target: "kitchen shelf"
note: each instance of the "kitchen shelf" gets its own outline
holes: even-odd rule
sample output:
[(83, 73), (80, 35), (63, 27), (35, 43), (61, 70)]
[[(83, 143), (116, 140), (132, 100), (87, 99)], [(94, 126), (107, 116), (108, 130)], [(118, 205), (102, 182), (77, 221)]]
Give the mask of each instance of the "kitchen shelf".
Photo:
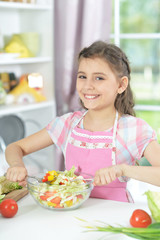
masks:
[(24, 10), (52, 10), (52, 5), (38, 4), (23, 3), (9, 2), (0, 2), (0, 8), (4, 8), (10, 10), (17, 10), (15, 9)]
[(50, 62), (52, 61), (52, 57), (36, 57), (32, 58), (22, 58), (12, 59), (0, 60), (0, 65), (12, 65), (21, 64), (25, 64), (40, 63)]
[(20, 112), (24, 112), (32, 110), (40, 109), (48, 107), (52, 107), (53, 111), (55, 108), (55, 103), (52, 99), (52, 101), (46, 101), (38, 103), (25, 104), (21, 104), (5, 105), (0, 105), (0, 116), (4, 116), (5, 115), (18, 113)]
[[(8, 104), (0, 105), (0, 118), (6, 115), (6, 119), (13, 119), (8, 115), (14, 115), (19, 117), (23, 124), (18, 125), (14, 128), (15, 125), (9, 124), (9, 128), (5, 121), (3, 126), (3, 118), (0, 124), (0, 132), (4, 127), (7, 138), (12, 138), (11, 142), (16, 141), (12, 137), (20, 134), (17, 132), (21, 130), (22, 125), (24, 125), (25, 133), (25, 137), (30, 135), (40, 130), (47, 125), (49, 121), (53, 119), (56, 115), (56, 107), (54, 93), (54, 61), (53, 63), (54, 49), (53, 37), (54, 31), (54, 10), (53, 12), (54, 5), (54, 1), (42, 1), (46, 4), (35, 4), (26, 3), (4, 2), (0, 1), (0, 37), (2, 41), (0, 41), (0, 48), (4, 49), (5, 45), (14, 34), (27, 33), (38, 33), (39, 37), (39, 50), (37, 53), (36, 57), (28, 58), (12, 58), (14, 55), (1, 55), (0, 62), (0, 73), (14, 73), (17, 79), (26, 74), (33, 73), (39, 73), (43, 78), (43, 94), (47, 100), (42, 102)], [(38, 171), (43, 171), (43, 169), (53, 169), (54, 151), (53, 145), (27, 157), (26, 162), (31, 169), (38, 169)], [(47, 2), (51, 4), (47, 6)]]
[(50, 108), (50, 112), (56, 107), (53, 106), (54, 98), (54, 78), (53, 47), (53, 28), (54, 24), (53, 19), (53, 11), (54, 5), (53, 1), (50, 1), (50, 4), (35, 4), (15, 2), (4, 2), (0, 1), (0, 30), (2, 37), (6, 40), (15, 33), (36, 32), (39, 34), (40, 40), (38, 56), (30, 58), (12, 58), (6, 55), (4, 59), (2, 54), (0, 61), (0, 72), (5, 72), (9, 73), (13, 72), (17, 78), (26, 74), (35, 72), (36, 73), (40, 73), (43, 77), (44, 80), (43, 93), (46, 97), (47, 101), (39, 103), (26, 104), (20, 105), (0, 105), (0, 116), (8, 114), (25, 112), (23, 114), (28, 114), (30, 110), (34, 110), (39, 109), (41, 113), (41, 108)]

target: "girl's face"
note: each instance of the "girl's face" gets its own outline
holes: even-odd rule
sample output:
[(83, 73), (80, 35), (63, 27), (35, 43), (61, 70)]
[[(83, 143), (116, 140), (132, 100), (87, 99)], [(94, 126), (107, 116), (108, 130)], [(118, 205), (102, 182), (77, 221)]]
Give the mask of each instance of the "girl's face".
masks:
[(120, 89), (119, 82), (116, 77), (116, 76), (113, 72), (109, 66), (106, 61), (100, 58), (97, 57), (92, 59), (90, 58), (82, 58), (80, 61), (78, 70), (77, 81), (77, 85), (76, 85), (79, 96), (83, 103), (86, 108), (90, 110), (100, 110), (108, 108), (114, 108), (114, 103), (119, 90)]

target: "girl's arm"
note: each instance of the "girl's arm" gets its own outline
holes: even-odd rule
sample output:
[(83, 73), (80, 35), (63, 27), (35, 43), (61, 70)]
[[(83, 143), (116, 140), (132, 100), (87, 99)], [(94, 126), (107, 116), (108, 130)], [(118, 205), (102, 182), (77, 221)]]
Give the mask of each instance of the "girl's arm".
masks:
[(123, 176), (152, 184), (158, 186), (160, 186), (160, 146), (157, 141), (153, 141), (149, 143), (144, 152), (144, 157), (149, 161), (152, 166), (135, 166), (124, 164), (116, 165), (105, 168), (100, 169), (96, 172), (94, 181), (95, 185), (103, 185), (108, 184), (115, 180), (118, 177)]
[(145, 182), (158, 186), (160, 186), (160, 145), (157, 141), (153, 141), (149, 143), (144, 152), (144, 157), (149, 161), (152, 166), (134, 166), (126, 165), (126, 164), (122, 166), (122, 171), (124, 175), (124, 176), (135, 179), (141, 181)]
[(27, 171), (23, 162), (23, 156), (25, 156), (29, 154), (49, 146), (53, 144), (53, 143), (46, 129), (45, 128), (40, 131), (32, 135), (13, 143), (9, 144), (6, 149), (5, 154), (6, 160), (10, 166), (7, 171), (7, 175), (6, 176), (9, 180), (14, 181), (18, 181), (22, 183), (22, 186), (27, 175)]

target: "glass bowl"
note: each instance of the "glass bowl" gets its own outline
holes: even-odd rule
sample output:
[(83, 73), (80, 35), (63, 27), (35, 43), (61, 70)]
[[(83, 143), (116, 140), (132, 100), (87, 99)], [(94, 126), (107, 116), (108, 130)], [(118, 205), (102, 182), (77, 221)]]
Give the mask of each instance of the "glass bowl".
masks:
[[(91, 175), (83, 173), (76, 172), (74, 173), (77, 177), (74, 179), (70, 178), (72, 179), (66, 180), (66, 184), (59, 182), (61, 183), (57, 184), (43, 183), (42, 180), (44, 176), (44, 173), (40, 173), (35, 176), (29, 176), (27, 179), (27, 185), (29, 192), (36, 202), (36, 203), (45, 208), (53, 210), (68, 210), (75, 209), (81, 206), (89, 197), (93, 188), (93, 182), (94, 178)], [(62, 173), (64, 172), (60, 172), (58, 173)], [(65, 183), (65, 179), (64, 177), (64, 181)]]

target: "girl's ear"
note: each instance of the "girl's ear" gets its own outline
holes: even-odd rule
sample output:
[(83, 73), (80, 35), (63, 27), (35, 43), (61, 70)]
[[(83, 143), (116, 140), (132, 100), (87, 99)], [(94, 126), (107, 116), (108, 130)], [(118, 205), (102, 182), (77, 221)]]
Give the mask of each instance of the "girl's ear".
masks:
[(120, 80), (120, 82), (118, 90), (118, 94), (119, 94), (123, 93), (126, 89), (128, 85), (128, 77), (127, 76), (123, 76)]

